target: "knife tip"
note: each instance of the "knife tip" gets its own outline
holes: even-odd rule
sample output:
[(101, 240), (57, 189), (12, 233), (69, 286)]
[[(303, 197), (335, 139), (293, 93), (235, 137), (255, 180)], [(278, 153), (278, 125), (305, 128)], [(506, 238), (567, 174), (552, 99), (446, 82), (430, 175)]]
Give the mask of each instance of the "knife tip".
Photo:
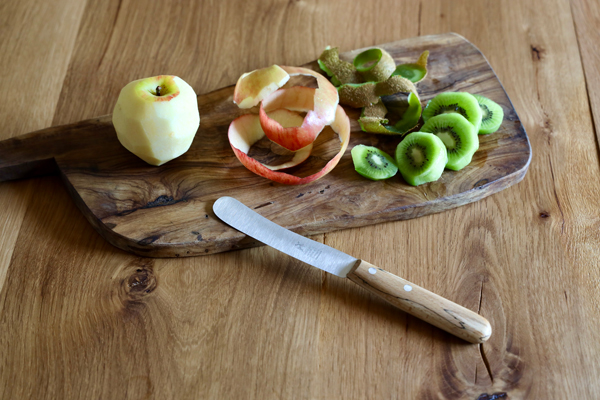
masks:
[(218, 198), (213, 205), (213, 210), (218, 217), (219, 217), (219, 211), (225, 209), (235, 203), (239, 202), (234, 198), (228, 196), (224, 196), (219, 198)]

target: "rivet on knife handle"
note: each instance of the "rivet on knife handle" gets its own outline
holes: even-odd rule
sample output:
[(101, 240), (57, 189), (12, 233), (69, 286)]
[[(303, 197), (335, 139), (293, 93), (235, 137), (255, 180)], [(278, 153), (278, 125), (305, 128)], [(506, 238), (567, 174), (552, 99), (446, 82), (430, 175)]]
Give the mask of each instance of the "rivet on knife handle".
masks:
[(381, 297), (393, 305), (410, 314), (471, 343), (482, 343), (490, 337), (492, 330), (490, 323), (485, 318), (474, 312), (386, 271), (363, 260), (359, 260), (353, 270), (346, 277), (368, 291)]

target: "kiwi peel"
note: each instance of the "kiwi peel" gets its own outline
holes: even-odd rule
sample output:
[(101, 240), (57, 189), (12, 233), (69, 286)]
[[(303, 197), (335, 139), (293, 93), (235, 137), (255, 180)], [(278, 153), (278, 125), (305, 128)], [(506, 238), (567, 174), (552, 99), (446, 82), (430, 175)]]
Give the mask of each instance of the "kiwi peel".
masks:
[(474, 126), (470, 123), (461, 115), (457, 113), (451, 113), (447, 114), (441, 114), (431, 118), (421, 127), (420, 131), (432, 133), (441, 139), (447, 149), (448, 161), (445, 168), (458, 171), (470, 163), (474, 154), (479, 149), (479, 140)]
[(395, 70), (392, 74), (392, 76), (399, 75), (404, 77), (415, 83), (422, 81), (426, 76), (428, 71), (427, 68), (427, 62), (429, 54), (428, 50), (422, 53), (416, 63), (410, 63), (398, 65)]
[(415, 64), (416, 65), (424, 69), (427, 69), (427, 64), (429, 55), (429, 51), (427, 50), (421, 54), (419, 58)]
[(360, 175), (372, 180), (380, 180), (387, 179), (393, 176), (398, 172), (398, 168), (394, 159), (390, 155), (375, 147), (367, 146), (361, 144), (354, 147), (351, 151), (352, 158), (355, 169)]
[(481, 126), (478, 133), (481, 134), (488, 134), (496, 132), (499, 128), (502, 123), (504, 115), (503, 108), (495, 102), (481, 95), (476, 94), (472, 96), (474, 96), (478, 103), (481, 109), (482, 113), (482, 119)]
[(360, 83), (364, 81), (353, 64), (342, 60), (339, 57), (339, 49), (336, 47), (332, 48), (328, 46), (323, 52), (317, 61), (321, 69), (327, 73), (332, 79), (332, 83), (336, 86), (347, 83)]
[(322, 61), (318, 59), (317, 62), (319, 66), (331, 79), (331, 83), (336, 87), (341, 85), (341, 83), (337, 77), (331, 71)]
[[(396, 66), (392, 56), (386, 51), (380, 48), (372, 48), (362, 52), (355, 57), (352, 64), (339, 58), (339, 48), (327, 46), (317, 61), (321, 69), (330, 77), (333, 84), (338, 87), (339, 103), (356, 108), (363, 108), (359, 122), (363, 131), (391, 135), (401, 135), (413, 129), (418, 123), (422, 109), (415, 84), (423, 79), (427, 73), (427, 62), (430, 51), (424, 51), (415, 63)], [(401, 119), (394, 125), (388, 125), (390, 121), (384, 117), (389, 112), (381, 100), (381, 96), (389, 96), (397, 93), (409, 93), (408, 101), (409, 107), (402, 115)]]
[(379, 133), (383, 133), (388, 132), (384, 125), (388, 124), (389, 120), (385, 118), (388, 111), (386, 107), (381, 100), (377, 103), (363, 108), (360, 118), (358, 120), (362, 130), (366, 132)]
[(339, 99), (340, 103), (348, 105), (352, 107), (359, 108), (369, 106), (378, 103), (381, 96), (389, 95), (399, 93), (418, 93), (415, 85), (409, 80), (400, 76), (393, 76), (382, 82), (369, 82), (358, 84), (347, 83), (338, 88)]
[(358, 121), (362, 130), (366, 132), (390, 135), (402, 135), (415, 128), (418, 124), (421, 114), (422, 109), (420, 101), (418, 97), (415, 93), (411, 92), (408, 96), (408, 108), (402, 115), (400, 120), (395, 125), (388, 125), (389, 120), (385, 118), (388, 110), (382, 100), (370, 106), (364, 108)]
[(380, 48), (371, 48), (361, 53), (354, 58), (353, 64), (358, 72), (366, 82), (379, 82), (387, 80), (392, 74), (396, 68), (395, 61), (388, 52)]
[(420, 132), (412, 132), (405, 137), (399, 144), (396, 149), (395, 156), (398, 168), (405, 181), (409, 184), (415, 186), (438, 180), (441, 176), (448, 160), (446, 147), (440, 138), (430, 133)]

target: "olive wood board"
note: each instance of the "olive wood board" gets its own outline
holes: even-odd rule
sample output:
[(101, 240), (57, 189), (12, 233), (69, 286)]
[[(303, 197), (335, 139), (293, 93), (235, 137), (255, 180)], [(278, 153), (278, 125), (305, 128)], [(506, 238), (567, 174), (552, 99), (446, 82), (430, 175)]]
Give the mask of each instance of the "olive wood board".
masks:
[[(239, 109), (232, 101), (234, 85), (198, 96), (201, 124), (190, 150), (182, 156), (159, 167), (150, 166), (126, 150), (118, 141), (109, 115), (67, 125), (48, 128), (0, 142), (0, 181), (59, 173), (79, 208), (98, 232), (114, 246), (143, 256), (158, 257), (196, 256), (262, 245), (221, 222), (212, 211), (212, 205), (221, 195), (234, 197), (276, 223), (303, 235), (310, 235), (391, 221), (408, 219), (439, 212), (482, 199), (522, 180), (531, 161), (531, 149), (527, 135), (502, 85), (484, 56), (477, 48), (460, 35), (448, 34), (417, 37), (377, 46), (389, 51), (397, 64), (415, 62), (422, 51), (429, 50), (428, 76), (417, 85), (423, 106), (436, 94), (447, 91), (462, 91), (481, 94), (501, 104), (505, 115), (500, 129), (491, 135), (479, 135), (480, 146), (471, 163), (461, 171), (445, 171), (438, 181), (414, 187), (405, 183), (400, 174), (385, 181), (369, 181), (354, 171), (350, 149), (359, 144), (374, 145), (392, 154), (400, 140), (395, 136), (369, 134), (361, 131), (357, 121), (360, 111), (346, 106), (352, 130), (349, 146), (338, 165), (322, 179), (300, 186), (289, 186), (272, 182), (249, 171), (238, 161), (230, 147), (227, 137), (228, 126), (233, 119), (250, 111)], [(303, 177), (317, 171), (339, 150), (339, 142), (329, 127), (317, 140), (312, 156), (294, 172)], [(275, 150), (264, 144), (257, 146), (256, 157), (264, 159)], [(341, 54), (342, 59), (351, 60), (364, 48)], [(320, 72), (316, 61), (305, 66)]]

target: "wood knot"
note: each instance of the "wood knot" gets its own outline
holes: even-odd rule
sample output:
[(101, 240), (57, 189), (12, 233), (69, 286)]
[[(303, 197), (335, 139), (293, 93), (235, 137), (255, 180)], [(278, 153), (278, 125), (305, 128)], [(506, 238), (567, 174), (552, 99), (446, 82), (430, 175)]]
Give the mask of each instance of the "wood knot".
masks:
[(142, 263), (136, 266), (128, 277), (124, 281), (124, 287), (127, 298), (131, 301), (138, 301), (156, 289), (157, 285), (157, 280), (153, 270), (153, 262), (151, 261), (146, 263)]
[(149, 202), (144, 206), (142, 208), (146, 209), (147, 208), (151, 208), (163, 206), (166, 206), (174, 204), (178, 202), (179, 201), (175, 200), (173, 196), (161, 195), (154, 200)]
[(274, 202), (272, 201), (268, 201), (270, 202), (266, 202), (255, 207), (253, 208), (256, 209), (262, 208), (268, 206), (272, 204), (274, 204)]
[(485, 185), (489, 183), (489, 179), (485, 178), (476, 182), (473, 187), (475, 189), (482, 189)]
[(543, 211), (539, 213), (540, 218), (544, 219), (550, 217), (550, 214), (547, 212)]
[(481, 394), (477, 399), (478, 400), (495, 400), (505, 398), (507, 397), (507, 393), (505, 392), (499, 392), (491, 395), (490, 395), (486, 393)]
[(161, 235), (160, 234), (156, 234), (142, 239), (138, 241), (138, 244), (142, 246), (146, 246), (151, 244), (155, 242), (156, 240), (160, 239)]
[(539, 61), (543, 58), (545, 51), (542, 47), (538, 46), (531, 45), (530, 48), (531, 48), (532, 60), (535, 61)]

